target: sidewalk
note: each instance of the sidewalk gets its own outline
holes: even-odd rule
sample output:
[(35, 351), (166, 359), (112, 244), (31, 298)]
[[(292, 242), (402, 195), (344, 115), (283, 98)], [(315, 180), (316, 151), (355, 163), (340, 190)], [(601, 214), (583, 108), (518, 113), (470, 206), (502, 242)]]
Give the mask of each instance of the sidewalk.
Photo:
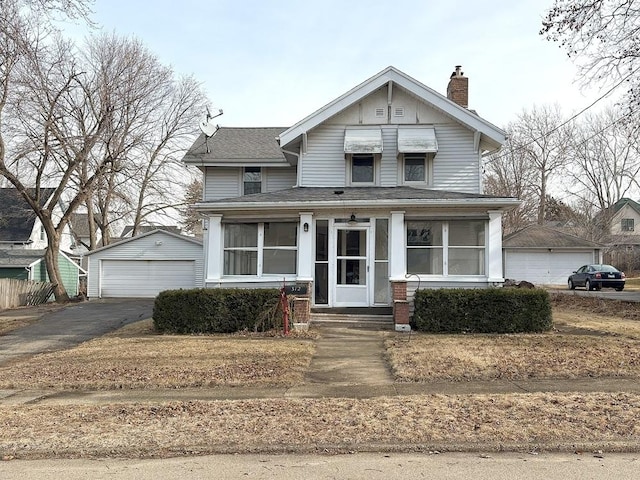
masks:
[(307, 371), (304, 384), (290, 387), (234, 387), (90, 391), (21, 390), (0, 390), (0, 405), (13, 405), (26, 404), (49, 405), (128, 403), (156, 403), (172, 401), (261, 399), (274, 398), (321, 398), (330, 397), (353, 398), (438, 394), (449, 395), (553, 392), (621, 392), (640, 393), (640, 383), (635, 379), (607, 378), (593, 378), (513, 381), (505, 380), (457, 382), (411, 383), (398, 383), (394, 381), (383, 354), (383, 344), (385, 336), (391, 333), (343, 328), (324, 328), (317, 344), (316, 352)]

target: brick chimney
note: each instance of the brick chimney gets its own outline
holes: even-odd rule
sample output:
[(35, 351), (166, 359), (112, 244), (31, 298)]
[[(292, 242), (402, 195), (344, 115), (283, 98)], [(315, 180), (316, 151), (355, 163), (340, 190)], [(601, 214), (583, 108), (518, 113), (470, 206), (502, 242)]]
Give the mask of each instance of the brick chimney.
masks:
[(461, 66), (455, 66), (455, 70), (451, 75), (447, 88), (447, 98), (451, 100), (464, 108), (468, 108), (468, 78), (464, 76), (464, 72), (461, 71)]

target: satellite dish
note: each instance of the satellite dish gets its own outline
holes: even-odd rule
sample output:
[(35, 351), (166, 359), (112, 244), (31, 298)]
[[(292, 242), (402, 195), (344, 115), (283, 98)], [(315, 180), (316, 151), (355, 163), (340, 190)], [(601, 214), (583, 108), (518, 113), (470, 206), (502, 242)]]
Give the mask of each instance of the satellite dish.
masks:
[(207, 113), (203, 117), (199, 123), (199, 127), (203, 133), (206, 137), (210, 137), (217, 131), (219, 127), (211, 122), (211, 120), (223, 114), (223, 110), (219, 109), (217, 114), (212, 116), (208, 108), (207, 109)]
[(199, 127), (206, 137), (211, 137), (217, 130), (217, 126), (214, 124), (210, 122), (210, 117), (211, 116), (207, 115), (203, 117), (203, 118), (199, 123)]

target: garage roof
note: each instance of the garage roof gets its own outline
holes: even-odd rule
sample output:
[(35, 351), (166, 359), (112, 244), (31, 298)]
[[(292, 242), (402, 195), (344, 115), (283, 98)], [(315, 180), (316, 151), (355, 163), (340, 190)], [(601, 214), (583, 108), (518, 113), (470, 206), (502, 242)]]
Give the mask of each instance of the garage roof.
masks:
[(557, 248), (590, 249), (599, 248), (603, 245), (548, 227), (539, 225), (530, 225), (522, 229), (506, 236), (503, 240), (503, 248)]
[(181, 235), (160, 229), (155, 229), (155, 230), (120, 241), (111, 244), (97, 249), (89, 252), (84, 256), (89, 256), (102, 251), (115, 247), (119, 247), (130, 242), (139, 240), (142, 238), (160, 233), (161, 234), (167, 235), (199, 245), (202, 245), (202, 242), (194, 238)]

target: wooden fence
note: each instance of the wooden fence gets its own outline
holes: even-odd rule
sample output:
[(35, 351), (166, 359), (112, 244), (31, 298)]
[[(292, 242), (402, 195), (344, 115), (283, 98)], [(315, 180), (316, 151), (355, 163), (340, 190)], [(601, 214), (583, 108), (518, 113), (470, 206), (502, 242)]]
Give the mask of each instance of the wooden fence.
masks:
[(27, 280), (5, 279), (0, 279), (0, 309), (14, 308), (19, 306), (34, 305), (38, 305), (44, 303), (51, 297), (55, 285), (47, 282), (39, 282)]

